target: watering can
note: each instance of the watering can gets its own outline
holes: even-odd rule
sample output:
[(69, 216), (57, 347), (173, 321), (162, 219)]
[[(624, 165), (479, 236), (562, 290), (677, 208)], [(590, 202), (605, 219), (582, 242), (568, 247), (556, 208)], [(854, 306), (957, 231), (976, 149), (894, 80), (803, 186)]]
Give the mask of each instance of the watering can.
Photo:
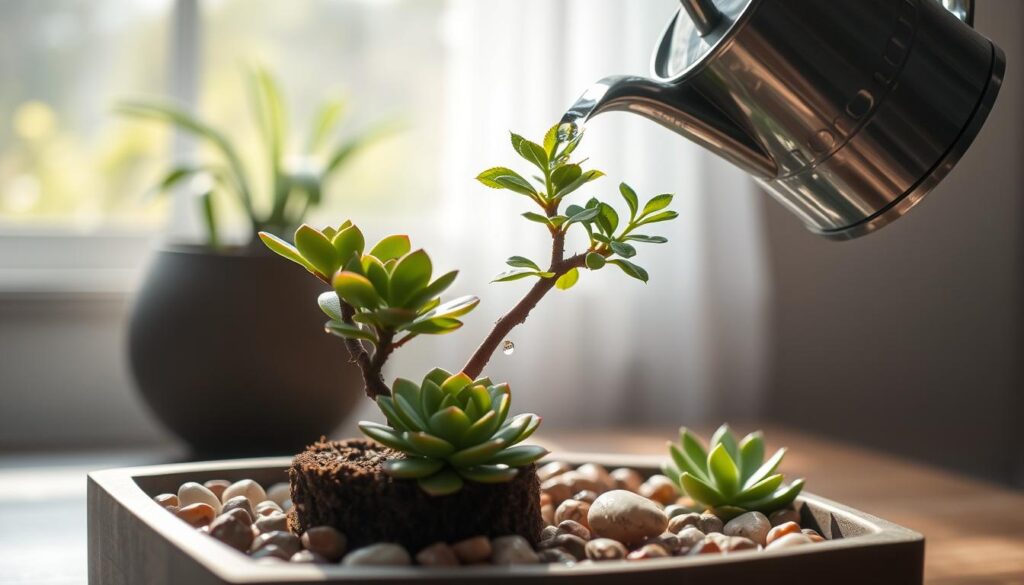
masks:
[(998, 46), (974, 30), (971, 0), (683, 0), (652, 56), (652, 78), (613, 75), (597, 82), (571, 107), (561, 122), (574, 130), (598, 113), (617, 110), (638, 113), (713, 151), (753, 176), (771, 195), (802, 220), (811, 231), (833, 239), (849, 239), (869, 233), (905, 214), (951, 170), (978, 134), (996, 99), (1005, 69), (1005, 56)]

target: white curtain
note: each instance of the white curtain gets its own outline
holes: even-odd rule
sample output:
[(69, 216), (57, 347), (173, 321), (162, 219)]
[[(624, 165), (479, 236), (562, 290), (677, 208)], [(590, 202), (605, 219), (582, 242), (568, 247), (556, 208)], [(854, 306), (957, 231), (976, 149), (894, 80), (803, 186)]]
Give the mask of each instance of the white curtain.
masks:
[[(609, 175), (573, 197), (584, 200), (594, 193), (619, 204), (617, 184), (625, 179), (644, 197), (672, 191), (681, 219), (650, 230), (669, 237), (669, 245), (640, 245), (637, 260), (652, 276), (647, 286), (610, 266), (597, 272), (584, 271), (578, 284), (568, 292), (554, 290), (508, 338), (516, 345), (512, 356), (497, 352), (485, 373), (512, 384), (515, 410), (542, 413), (548, 425), (563, 427), (646, 423), (677, 424), (722, 417), (749, 418), (757, 415), (764, 372), (766, 282), (760, 220), (761, 195), (741, 173), (676, 135), (640, 117), (618, 113), (599, 116), (590, 123), (580, 153)], [(627, 73), (647, 74), (650, 52), (678, 3), (672, 0), (450, 0), (443, 31), (449, 47), (444, 171), (436, 215), (417, 234), (443, 266), (455, 265), (462, 269), (456, 293), (476, 293), (484, 300), (461, 331), (435, 343), (412, 344), (395, 358), (392, 375), (414, 375), (436, 364), (458, 369), (493, 322), (527, 290), (531, 281), (487, 285), (511, 254), (525, 255), (546, 264), (550, 241), (545, 229), (518, 216), (531, 202), (510, 192), (489, 190), (472, 179), (485, 167), (519, 165), (507, 139), (509, 130), (538, 139), (586, 87), (604, 75)]]

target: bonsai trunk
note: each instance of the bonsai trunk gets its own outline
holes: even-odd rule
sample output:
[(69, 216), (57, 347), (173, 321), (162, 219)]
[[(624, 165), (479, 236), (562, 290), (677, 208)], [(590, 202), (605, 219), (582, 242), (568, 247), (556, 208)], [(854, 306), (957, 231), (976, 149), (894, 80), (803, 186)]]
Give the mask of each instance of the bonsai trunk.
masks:
[(298, 533), (317, 525), (330, 525), (345, 533), (352, 548), (379, 542), (393, 542), (403, 545), (413, 553), (438, 541), (450, 543), (477, 535), (496, 536), (519, 534), (536, 545), (542, 526), (539, 501), (539, 483), (534, 465), (523, 467), (511, 482), (492, 484), (467, 482), (459, 492), (446, 496), (434, 497), (423, 492), (415, 481), (390, 478), (383, 470), (384, 462), (405, 455), (367, 440), (357, 439), (329, 442), (323, 439), (295, 457), (289, 471), (294, 508), (290, 515), (291, 526)]

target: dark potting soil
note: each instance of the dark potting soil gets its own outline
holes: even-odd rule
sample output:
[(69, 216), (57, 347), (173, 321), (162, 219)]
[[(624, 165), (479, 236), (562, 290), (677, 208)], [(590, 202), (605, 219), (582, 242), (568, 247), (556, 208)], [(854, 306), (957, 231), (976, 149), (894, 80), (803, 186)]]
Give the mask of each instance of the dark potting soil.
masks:
[(295, 532), (300, 533), (311, 526), (332, 525), (346, 535), (350, 549), (383, 541), (399, 543), (414, 553), (424, 547), (439, 541), (451, 543), (477, 535), (493, 537), (512, 534), (521, 535), (533, 545), (537, 543), (542, 526), (539, 501), (539, 483), (534, 465), (522, 468), (512, 481), (498, 484), (482, 484), (468, 481), (460, 491), (452, 495), (436, 497), (424, 493), (414, 481), (393, 479), (384, 472), (382, 464), (391, 459), (405, 457), (401, 453), (367, 440), (328, 441), (322, 439), (295, 457), (289, 470), (294, 507), (289, 516)]

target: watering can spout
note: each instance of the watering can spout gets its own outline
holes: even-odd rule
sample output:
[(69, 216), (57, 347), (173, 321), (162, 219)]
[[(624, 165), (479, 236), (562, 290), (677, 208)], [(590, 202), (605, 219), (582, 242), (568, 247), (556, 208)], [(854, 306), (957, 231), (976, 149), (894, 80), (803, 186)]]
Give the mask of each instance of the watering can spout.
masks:
[(683, 88), (640, 76), (611, 76), (600, 80), (592, 86), (571, 106), (562, 119), (561, 124), (580, 128), (592, 117), (607, 111), (625, 111), (641, 115), (703, 146), (755, 176), (768, 179), (777, 175), (776, 164), (750, 135), (695, 90)]

